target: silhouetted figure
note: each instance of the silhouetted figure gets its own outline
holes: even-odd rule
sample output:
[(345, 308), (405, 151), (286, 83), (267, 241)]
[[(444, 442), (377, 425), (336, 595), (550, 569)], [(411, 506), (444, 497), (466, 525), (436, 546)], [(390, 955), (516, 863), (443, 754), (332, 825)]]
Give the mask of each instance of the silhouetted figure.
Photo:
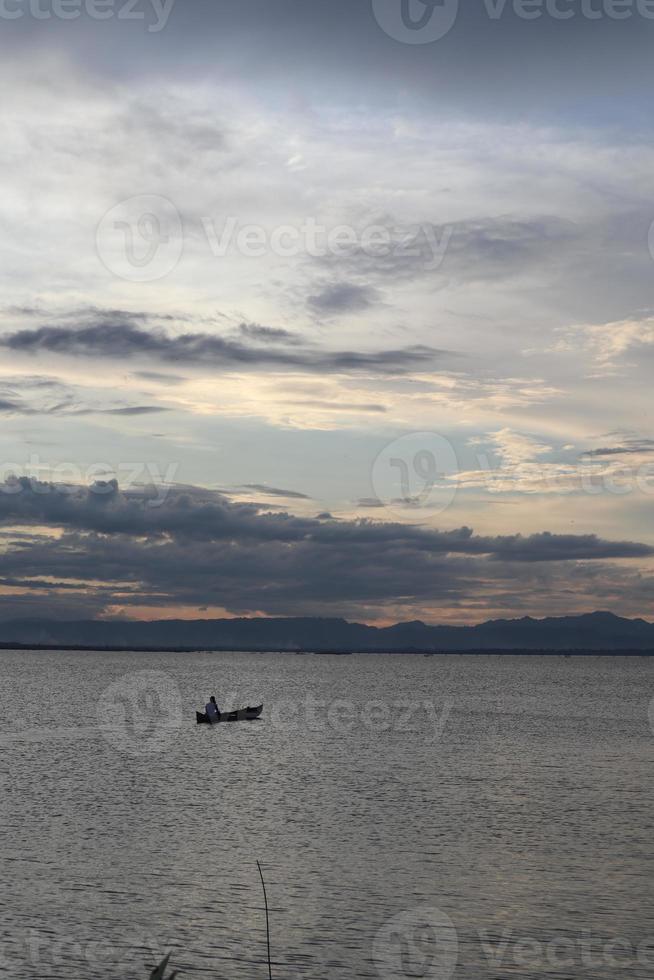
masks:
[(211, 696), (209, 701), (205, 707), (205, 712), (210, 722), (215, 722), (220, 720), (220, 711), (217, 705), (215, 696)]

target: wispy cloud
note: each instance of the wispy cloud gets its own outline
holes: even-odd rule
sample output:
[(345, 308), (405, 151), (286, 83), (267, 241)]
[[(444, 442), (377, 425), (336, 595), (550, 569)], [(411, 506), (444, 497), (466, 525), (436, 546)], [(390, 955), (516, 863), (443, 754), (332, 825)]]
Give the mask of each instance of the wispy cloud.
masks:
[(337, 373), (362, 372), (394, 374), (434, 365), (446, 352), (420, 345), (398, 349), (378, 351), (321, 350), (305, 344), (303, 348), (281, 349), (277, 346), (249, 345), (230, 338), (206, 333), (185, 333), (174, 335), (155, 328), (146, 329), (129, 322), (108, 319), (88, 326), (73, 327), (51, 326), (17, 331), (0, 337), (0, 345), (11, 352), (32, 354), (47, 353), (71, 357), (106, 358), (117, 360), (129, 360), (137, 358), (155, 358), (161, 361), (203, 366), (205, 370), (263, 369), (274, 367), (279, 369)]
[(289, 499), (302, 500), (307, 500), (311, 499), (309, 496), (300, 492), (291, 490), (287, 490), (270, 486), (266, 484), (245, 484), (244, 489), (256, 491), (264, 495)]
[(553, 346), (553, 351), (578, 354), (582, 351), (589, 353), (597, 375), (611, 375), (620, 371), (625, 372), (629, 366), (627, 355), (651, 349), (654, 344), (654, 319), (648, 316), (601, 324), (589, 324), (563, 328), (559, 332), (562, 338)]

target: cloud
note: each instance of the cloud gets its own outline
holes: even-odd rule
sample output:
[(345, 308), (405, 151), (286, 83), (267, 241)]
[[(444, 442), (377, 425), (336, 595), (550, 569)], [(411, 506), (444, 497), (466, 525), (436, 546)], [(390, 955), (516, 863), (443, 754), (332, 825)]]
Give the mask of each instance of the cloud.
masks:
[(538, 443), (535, 439), (528, 435), (506, 428), (489, 434), (488, 438), (493, 441), (495, 451), (502, 461), (503, 465), (514, 466), (531, 462), (537, 458), (552, 452), (552, 446)]
[(280, 328), (273, 328), (256, 324), (243, 323), (239, 325), (239, 330), (242, 336), (249, 340), (257, 341), (267, 343), (294, 343), (298, 341), (297, 336), (287, 330)]
[[(482, 215), (445, 224), (436, 224), (428, 219), (406, 223), (394, 216), (372, 217), (362, 224), (356, 240), (318, 259), (318, 263), (367, 280), (367, 284), (335, 283), (326, 287), (323, 293), (310, 298), (310, 304), (317, 308), (324, 306), (335, 311), (364, 308), (379, 299), (379, 293), (369, 283), (397, 282), (434, 278), (437, 272), (441, 282), (475, 283), (514, 279), (536, 269), (542, 274), (545, 267), (550, 271), (563, 268), (580, 249), (593, 249), (592, 229), (585, 225), (552, 215), (519, 217), (513, 216)], [(373, 227), (379, 239), (370, 241)]]
[(160, 413), (169, 411), (169, 409), (163, 406), (127, 406), (127, 407), (108, 409), (91, 409), (79, 410), (73, 414), (99, 414), (132, 417)]
[(420, 345), (400, 349), (375, 352), (319, 350), (306, 345), (300, 350), (281, 350), (276, 347), (249, 346), (232, 339), (205, 333), (169, 334), (160, 329), (144, 329), (130, 322), (109, 320), (82, 327), (47, 326), (31, 330), (21, 330), (0, 337), (0, 345), (13, 352), (36, 354), (46, 352), (72, 357), (107, 358), (118, 360), (149, 357), (166, 362), (183, 363), (221, 370), (276, 368), (287, 370), (340, 373), (363, 372), (394, 374), (431, 366), (446, 352)]
[(325, 409), (332, 412), (383, 414), (387, 411), (386, 406), (376, 403), (339, 402), (327, 400), (312, 399), (300, 400), (290, 400), (286, 403), (290, 406), (301, 407), (307, 407), (319, 409)]
[[(569, 456), (575, 446), (567, 445), (557, 447), (542, 443), (529, 435), (506, 428), (469, 440), (469, 445), (476, 447), (488, 446), (490, 451), (476, 450), (478, 468), (463, 470), (448, 477), (461, 489), (483, 489), (494, 494), (569, 494), (574, 493), (623, 495), (637, 487), (641, 493), (651, 493), (654, 488), (651, 462), (648, 458), (654, 450), (654, 440), (640, 439), (627, 440), (626, 444), (586, 451), (577, 456)], [(493, 465), (491, 454), (499, 458), (499, 466)]]
[[(221, 494), (195, 487), (171, 488), (162, 503), (155, 490), (122, 492), (114, 480), (88, 487), (60, 487), (23, 478), (0, 487), (0, 522), (8, 528), (3, 555), (3, 575), (11, 597), (0, 601), (0, 608), (16, 612), (12, 589), (27, 589), (33, 601), (26, 600), (31, 615), (50, 614), (52, 605), (36, 603), (35, 595), (59, 595), (61, 603), (73, 602), (75, 614), (96, 615), (115, 606), (160, 609), (206, 605), (241, 613), (261, 611), (274, 615), (322, 614), (388, 619), (390, 609), (441, 607), (464, 609), (475, 619), (485, 609), (541, 608), (533, 596), (583, 608), (592, 607), (592, 600), (633, 588), (640, 567), (654, 556), (654, 548), (639, 542), (606, 540), (595, 535), (550, 534), (477, 535), (468, 527), (445, 530), (366, 520), (336, 520), (328, 514), (308, 518), (268, 510), (266, 506), (232, 501)], [(616, 559), (633, 561), (637, 567), (631, 578), (612, 563)], [(636, 594), (644, 596), (650, 580), (641, 579)], [(266, 488), (266, 492), (295, 496), (294, 492)], [(26, 528), (34, 529), (31, 541), (26, 535)]]
[(171, 410), (165, 406), (153, 405), (132, 405), (113, 407), (93, 406), (88, 404), (80, 404), (72, 394), (54, 402), (34, 402), (29, 404), (22, 400), (12, 400), (0, 397), (0, 414), (12, 416), (91, 416), (95, 415), (135, 417), (163, 413)]
[[(545, 533), (526, 536), (477, 536), (467, 526), (451, 531), (440, 531), (413, 525), (359, 521), (322, 520), (285, 514), (262, 514), (255, 504), (235, 503), (218, 493), (193, 488), (171, 489), (162, 502), (154, 491), (121, 492), (115, 479), (85, 487), (63, 487), (23, 477), (0, 484), (0, 522), (38, 526), (49, 525), (107, 535), (192, 537), (214, 542), (230, 540), (276, 541), (285, 544), (312, 542), (318, 545), (384, 548), (397, 545), (427, 554), (456, 553), (519, 561), (568, 561), (592, 558), (643, 558), (654, 554), (654, 548), (641, 543), (606, 541), (594, 535), (561, 535)], [(268, 487), (264, 492), (304, 499), (303, 495)], [(256, 490), (264, 489), (265, 485), (251, 485)]]
[(309, 296), (307, 302), (310, 308), (319, 313), (326, 314), (337, 314), (366, 309), (379, 299), (379, 293), (369, 286), (345, 282), (329, 283), (318, 290), (319, 291)]
[[(44, 48), (63, 52), (107, 87), (116, 79), (132, 83), (135, 77), (160, 80), (163, 75), (181, 80), (194, 75), (219, 81), (226, 75), (255, 92), (289, 90), (313, 105), (337, 98), (339, 89), (353, 90), (364, 104), (402, 104), (403, 88), (431, 121), (437, 109), (427, 94), (447, 89), (450, 112), (476, 112), (500, 116), (561, 112), (575, 119), (614, 119), (622, 125), (639, 113), (649, 80), (652, 22), (629, 8), (624, 19), (584, 17), (578, 5), (569, 7), (573, 18), (561, 20), (543, 11), (537, 22), (519, 15), (519, 5), (494, 3), (499, 19), (489, 19), (490, 4), (460, 4), (454, 28), (435, 45), (399, 44), (380, 27), (369, 4), (354, 5), (346, 0), (318, 0), (306, 8), (288, 0), (277, 0), (273, 8), (264, 0), (254, 0), (245, 5), (205, 0), (189, 0), (175, 6), (165, 30), (152, 35), (147, 28), (157, 26), (154, 5), (142, 4), (147, 27), (126, 19), (96, 20), (82, 16), (76, 23), (35, 20), (32, 16), (8, 22), (0, 40), (4, 57), (37, 57)], [(223, 145), (222, 129), (192, 116), (183, 135), (194, 149)], [(174, 121), (162, 110), (161, 116), (142, 120), (149, 140), (160, 142)], [(530, 72), (521, 72), (516, 52), (522, 52)], [(552, 51), (557, 53), (557, 74), (552, 74)], [(570, 103), (570, 91), (577, 92), (579, 102)], [(389, 147), (386, 143), (379, 148), (380, 158)], [(474, 60), (465, 57), (473, 50)]]
[(244, 489), (253, 490), (266, 495), (275, 496), (290, 499), (307, 500), (312, 499), (307, 495), (296, 491), (286, 490), (269, 486), (265, 484), (243, 484)]
[(19, 414), (30, 414), (29, 409), (16, 402), (1, 398), (0, 399), (0, 413)]
[(174, 374), (152, 371), (144, 370), (134, 372), (134, 376), (143, 380), (158, 383), (169, 385), (175, 385), (184, 383), (187, 379), (183, 376)]
[(543, 264), (559, 265), (565, 262), (570, 250), (582, 240), (587, 230), (568, 220), (546, 215), (530, 217), (486, 216), (453, 224), (444, 257), (443, 270), (445, 274), (453, 274), (468, 281), (514, 277)]
[(584, 452), (581, 456), (590, 458), (620, 456), (634, 456), (649, 455), (654, 453), (654, 439), (633, 437), (626, 439), (623, 443), (618, 445), (601, 447)]
[(648, 317), (636, 318), (601, 324), (584, 324), (557, 330), (561, 337), (551, 350), (565, 353), (583, 350), (591, 354), (598, 375), (612, 375), (629, 366), (625, 356), (632, 352), (648, 353), (654, 345), (654, 318)]

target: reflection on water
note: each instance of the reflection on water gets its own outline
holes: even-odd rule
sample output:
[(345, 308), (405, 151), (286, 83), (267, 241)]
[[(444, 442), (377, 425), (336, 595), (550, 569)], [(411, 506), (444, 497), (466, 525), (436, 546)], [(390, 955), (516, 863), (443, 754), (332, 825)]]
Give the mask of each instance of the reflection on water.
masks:
[[(38, 976), (77, 980), (141, 978), (166, 948), (186, 977), (266, 978), (263, 902), (255, 861), (263, 863), (270, 896), (274, 976), (351, 980), (355, 977), (547, 977), (650, 978), (654, 972), (652, 793), (654, 739), (648, 718), (653, 663), (643, 658), (437, 657), (1, 652), (0, 657), (0, 964), (13, 980)], [(266, 703), (261, 722), (196, 727), (195, 712), (213, 692), (222, 708)]]

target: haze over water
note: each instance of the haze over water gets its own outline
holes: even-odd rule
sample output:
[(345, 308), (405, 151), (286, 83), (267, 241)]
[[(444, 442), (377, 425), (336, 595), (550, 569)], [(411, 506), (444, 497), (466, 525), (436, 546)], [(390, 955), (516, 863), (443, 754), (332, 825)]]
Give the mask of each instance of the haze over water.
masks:
[[(270, 898), (274, 976), (338, 979), (415, 976), (422, 961), (437, 979), (503, 977), (651, 978), (654, 959), (652, 823), (651, 811), (654, 740), (648, 716), (653, 664), (646, 658), (444, 657), (358, 655), (349, 657), (243, 654), (18, 653), (0, 652), (0, 960), (13, 980), (45, 976), (61, 980), (143, 977), (159, 951), (173, 947), (173, 964), (187, 977), (263, 978), (267, 975), (262, 899), (255, 861), (262, 861)], [(210, 728), (195, 725), (194, 712), (213, 691), (223, 707), (265, 702), (263, 721)], [(414, 909), (429, 906), (438, 922), (452, 921), (444, 953), (441, 933), (417, 933)], [(392, 930), (407, 941), (408, 961), (383, 952), (391, 918), (400, 915)], [(120, 702), (124, 675), (142, 696), (138, 716)], [(159, 676), (154, 696), (142, 685)], [(417, 704), (410, 717), (394, 707)], [(169, 722), (156, 722), (156, 703)]]

